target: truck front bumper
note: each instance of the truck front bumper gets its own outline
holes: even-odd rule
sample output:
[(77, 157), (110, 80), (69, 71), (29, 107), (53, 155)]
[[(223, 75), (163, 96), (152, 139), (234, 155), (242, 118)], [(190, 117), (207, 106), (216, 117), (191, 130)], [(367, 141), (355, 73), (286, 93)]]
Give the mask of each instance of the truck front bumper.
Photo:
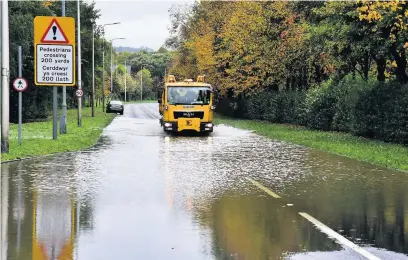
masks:
[(213, 124), (208, 122), (200, 122), (199, 125), (193, 126), (187, 126), (184, 124), (179, 124), (179, 122), (163, 122), (163, 126), (164, 130), (174, 132), (181, 132), (187, 130), (192, 130), (198, 132), (212, 132), (213, 130)]

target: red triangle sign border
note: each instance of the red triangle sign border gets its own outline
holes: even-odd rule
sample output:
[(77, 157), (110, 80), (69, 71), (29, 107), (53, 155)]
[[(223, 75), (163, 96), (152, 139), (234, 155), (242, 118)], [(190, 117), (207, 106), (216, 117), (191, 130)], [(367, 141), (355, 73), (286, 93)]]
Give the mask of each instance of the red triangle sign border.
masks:
[[(41, 39), (41, 43), (67, 43), (69, 42), (64, 32), (58, 22), (57, 19), (54, 18), (50, 23), (47, 29), (46, 29), (44, 34)], [(58, 40), (53, 41), (45, 40), (46, 37), (52, 26), (55, 21), (55, 23), (58, 29), (59, 29), (65, 40), (66, 41), (56, 41)]]

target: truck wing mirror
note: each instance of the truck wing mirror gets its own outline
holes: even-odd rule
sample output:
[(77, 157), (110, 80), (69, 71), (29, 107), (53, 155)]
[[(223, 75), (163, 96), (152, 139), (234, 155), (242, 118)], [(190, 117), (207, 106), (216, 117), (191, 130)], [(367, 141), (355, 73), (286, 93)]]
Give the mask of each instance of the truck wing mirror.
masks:
[(158, 103), (161, 104), (162, 104), (162, 100), (160, 99), (158, 99)]

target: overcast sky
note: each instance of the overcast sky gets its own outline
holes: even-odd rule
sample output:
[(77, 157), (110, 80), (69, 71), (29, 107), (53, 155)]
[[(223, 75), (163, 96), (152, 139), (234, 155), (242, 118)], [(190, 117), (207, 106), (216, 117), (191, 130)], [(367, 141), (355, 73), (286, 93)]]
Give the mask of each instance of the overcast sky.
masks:
[[(168, 9), (174, 4), (183, 4), (193, 3), (195, 0), (152, 0), (148, 1), (144, 0), (95, 0), (96, 4), (96, 8), (100, 10), (100, 19), (96, 21), (98, 25), (116, 22), (121, 22), (121, 24), (108, 26), (105, 27), (105, 37), (107, 40), (124, 37), (127, 40), (114, 40), (114, 46), (139, 47), (147, 47), (156, 50), (162, 46), (169, 34), (167, 28), (170, 22)], [(87, 0), (89, 3), (93, 0)]]

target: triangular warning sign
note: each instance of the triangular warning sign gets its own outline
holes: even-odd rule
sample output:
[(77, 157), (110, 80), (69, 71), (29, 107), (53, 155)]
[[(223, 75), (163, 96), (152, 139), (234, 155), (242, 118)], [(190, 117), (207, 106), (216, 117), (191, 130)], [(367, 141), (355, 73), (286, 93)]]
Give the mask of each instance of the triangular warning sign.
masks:
[(41, 43), (67, 43), (69, 42), (65, 34), (62, 29), (58, 23), (56, 19), (53, 19), (45, 32), (41, 40)]

